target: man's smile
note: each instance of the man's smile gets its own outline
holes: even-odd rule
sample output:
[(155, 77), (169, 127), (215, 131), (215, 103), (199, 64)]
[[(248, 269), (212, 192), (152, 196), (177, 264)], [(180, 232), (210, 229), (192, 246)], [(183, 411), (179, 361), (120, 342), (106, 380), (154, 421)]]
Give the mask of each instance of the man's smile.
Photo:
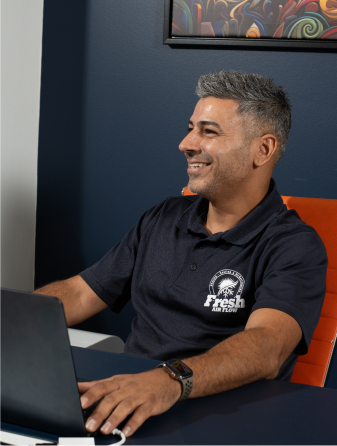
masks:
[(188, 163), (188, 166), (187, 173), (196, 173), (201, 171), (207, 167), (210, 166), (210, 163), (206, 163), (197, 162), (193, 163)]
[(207, 163), (189, 163), (189, 167), (195, 168), (196, 167), (204, 167), (208, 165)]

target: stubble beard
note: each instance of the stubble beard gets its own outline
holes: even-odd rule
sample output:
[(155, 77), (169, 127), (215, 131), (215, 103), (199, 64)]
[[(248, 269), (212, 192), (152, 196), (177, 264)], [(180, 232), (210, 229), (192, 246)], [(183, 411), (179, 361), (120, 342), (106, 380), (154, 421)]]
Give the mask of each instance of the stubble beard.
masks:
[(212, 176), (204, 182), (198, 184), (198, 181), (192, 181), (199, 175), (189, 174), (190, 181), (189, 179), (188, 187), (191, 192), (196, 193), (204, 198), (208, 199), (210, 201), (214, 201), (220, 197), (231, 196), (240, 186), (247, 177), (250, 169), (250, 144), (244, 143), (236, 150), (237, 155), (232, 159), (230, 163), (226, 163), (220, 166), (218, 165)]

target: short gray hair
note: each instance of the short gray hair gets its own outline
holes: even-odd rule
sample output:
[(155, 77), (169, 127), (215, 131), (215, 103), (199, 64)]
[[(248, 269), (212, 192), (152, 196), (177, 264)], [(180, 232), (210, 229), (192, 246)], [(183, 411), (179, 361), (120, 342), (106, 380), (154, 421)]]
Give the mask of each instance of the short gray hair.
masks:
[(238, 113), (245, 115), (251, 118), (254, 124), (258, 125), (262, 133), (269, 129), (274, 134), (278, 141), (278, 147), (277, 162), (282, 157), (287, 143), (291, 126), (291, 104), (286, 94), (281, 86), (276, 86), (272, 79), (256, 74), (248, 74), (238, 71), (220, 71), (201, 76), (196, 87), (196, 93), (200, 98), (213, 97), (223, 99), (231, 99), (235, 101), (239, 104)]

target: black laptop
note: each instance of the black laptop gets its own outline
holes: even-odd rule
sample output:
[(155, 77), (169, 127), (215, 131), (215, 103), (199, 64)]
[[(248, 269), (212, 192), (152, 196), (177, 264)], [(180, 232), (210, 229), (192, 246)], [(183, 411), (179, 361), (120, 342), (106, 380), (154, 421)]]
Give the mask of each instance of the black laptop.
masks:
[(1, 288), (1, 344), (2, 350), (1, 373), (2, 401), (1, 400), (2, 422), (20, 426), (57, 435), (59, 437), (83, 437), (88, 435), (85, 428), (85, 420), (90, 412), (83, 413), (80, 402), (80, 398), (71, 350), (62, 302), (54, 297), (21, 292)]

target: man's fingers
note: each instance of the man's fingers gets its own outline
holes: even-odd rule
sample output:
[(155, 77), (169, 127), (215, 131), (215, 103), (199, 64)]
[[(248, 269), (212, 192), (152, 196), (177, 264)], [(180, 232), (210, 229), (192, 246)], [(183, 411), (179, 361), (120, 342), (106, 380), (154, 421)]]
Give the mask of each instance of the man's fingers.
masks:
[(104, 434), (110, 434), (114, 428), (115, 428), (129, 415), (134, 412), (132, 416), (128, 421), (122, 430), (125, 436), (129, 436), (133, 434), (144, 422), (147, 419), (152, 415), (152, 406), (148, 403), (144, 403), (137, 407), (137, 403), (131, 398), (127, 398), (120, 403), (115, 410), (111, 415), (105, 422), (100, 431)]
[(152, 409), (151, 404), (147, 403), (145, 403), (137, 409), (135, 410), (133, 415), (123, 428), (122, 431), (126, 437), (130, 436), (149, 418), (152, 414)]
[[(106, 380), (102, 381), (97, 381), (94, 385), (90, 386), (88, 390), (84, 390), (85, 392), (81, 397), (81, 402), (82, 408), (86, 408), (90, 406), (103, 397), (119, 389), (119, 384), (112, 380)], [(83, 383), (86, 384), (88, 383)]]
[(79, 391), (81, 394), (84, 393), (92, 387), (98, 382), (96, 381), (93, 381), (89, 382), (77, 382)]
[(122, 417), (115, 416), (111, 414), (122, 399), (121, 392), (112, 392), (104, 397), (98, 405), (86, 423), (86, 429), (89, 431), (96, 431), (106, 419), (105, 424), (106, 426), (108, 417), (110, 422), (109, 425), (111, 425), (110, 431), (107, 425), (102, 432), (105, 433), (110, 434), (113, 429), (119, 425), (121, 421), (134, 410), (135, 406), (131, 401), (123, 401), (123, 405), (124, 409)]

